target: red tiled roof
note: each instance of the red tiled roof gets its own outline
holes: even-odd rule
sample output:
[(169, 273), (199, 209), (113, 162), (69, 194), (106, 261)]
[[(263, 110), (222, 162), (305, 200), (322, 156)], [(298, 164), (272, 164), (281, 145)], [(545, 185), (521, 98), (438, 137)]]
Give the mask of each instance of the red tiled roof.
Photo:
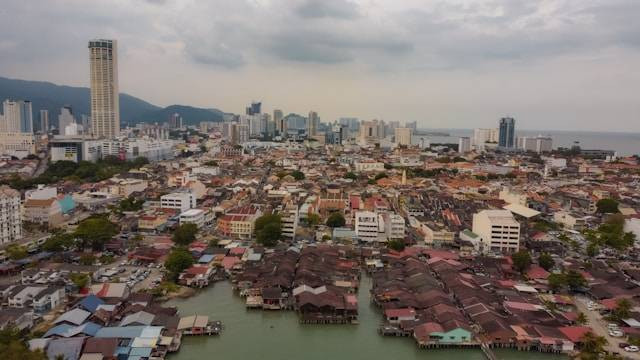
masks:
[(592, 331), (591, 328), (584, 326), (568, 326), (566, 327), (560, 327), (558, 330), (564, 334), (569, 340), (575, 343), (580, 342), (584, 335)]

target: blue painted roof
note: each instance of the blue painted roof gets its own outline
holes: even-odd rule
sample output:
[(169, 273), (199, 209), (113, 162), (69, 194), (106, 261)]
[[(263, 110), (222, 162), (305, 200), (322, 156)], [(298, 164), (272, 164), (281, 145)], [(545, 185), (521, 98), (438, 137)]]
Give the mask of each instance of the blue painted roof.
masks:
[(98, 306), (104, 304), (104, 301), (96, 296), (92, 294), (86, 297), (80, 302), (80, 306), (90, 312), (93, 313), (96, 311)]
[(73, 199), (73, 197), (68, 194), (67, 194), (63, 197), (58, 199), (58, 202), (61, 208), (62, 212), (62, 213), (66, 214), (67, 213), (75, 208), (75, 203)]
[(45, 333), (43, 337), (46, 338), (53, 336), (59, 336), (66, 337), (65, 335), (68, 330), (74, 327), (74, 326), (67, 324), (60, 324), (50, 329)]
[(207, 263), (213, 260), (214, 256), (215, 255), (211, 255), (208, 254), (201, 256), (199, 260), (197, 261), (200, 263)]
[(95, 336), (98, 330), (99, 330), (103, 327), (93, 322), (88, 322), (79, 326), (72, 328), (67, 331), (68, 336), (66, 337), (71, 337), (75, 336), (79, 334), (85, 334), (91, 336)]
[(148, 326), (127, 326), (125, 327), (104, 327), (97, 331), (95, 337), (102, 338), (126, 338), (130, 339), (138, 337), (149, 338), (159, 337), (162, 327)]

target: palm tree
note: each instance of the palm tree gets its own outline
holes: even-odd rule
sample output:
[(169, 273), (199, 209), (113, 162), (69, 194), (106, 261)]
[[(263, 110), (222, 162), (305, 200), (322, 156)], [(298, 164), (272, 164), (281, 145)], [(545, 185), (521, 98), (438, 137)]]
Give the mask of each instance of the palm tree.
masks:
[(579, 312), (576, 319), (576, 323), (580, 325), (584, 325), (588, 323), (588, 319), (584, 313), (580, 312)]
[(618, 321), (624, 319), (629, 318), (632, 306), (631, 302), (627, 299), (626, 298), (622, 298), (617, 301), (616, 307), (613, 312), (614, 317), (616, 317)]
[(600, 353), (604, 351), (604, 347), (608, 344), (607, 339), (601, 336), (597, 336), (591, 332), (588, 332), (583, 335), (582, 340), (582, 351), (580, 355), (580, 359), (597, 359)]

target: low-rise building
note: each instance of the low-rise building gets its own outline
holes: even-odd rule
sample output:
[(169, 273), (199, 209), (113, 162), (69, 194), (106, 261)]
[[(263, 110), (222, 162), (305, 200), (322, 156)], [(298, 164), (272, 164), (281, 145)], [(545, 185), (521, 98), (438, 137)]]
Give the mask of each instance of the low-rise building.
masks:
[(181, 213), (179, 217), (180, 225), (189, 223), (194, 224), (199, 228), (203, 226), (205, 222), (205, 211), (201, 209), (190, 209)]
[(169, 209), (176, 209), (182, 212), (196, 207), (196, 198), (194, 194), (190, 192), (177, 192), (161, 196), (161, 207)]

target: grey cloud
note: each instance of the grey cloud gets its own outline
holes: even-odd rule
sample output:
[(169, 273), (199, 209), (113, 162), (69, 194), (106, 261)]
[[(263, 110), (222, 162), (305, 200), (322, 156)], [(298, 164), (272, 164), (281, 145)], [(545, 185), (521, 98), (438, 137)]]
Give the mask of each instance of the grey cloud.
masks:
[(347, 0), (305, 0), (295, 8), (295, 13), (304, 18), (327, 18), (352, 19), (359, 16), (357, 4)]
[(202, 64), (218, 66), (231, 69), (241, 67), (246, 63), (243, 55), (239, 52), (223, 43), (209, 43), (202, 41), (191, 41), (187, 43), (185, 50), (193, 59), (195, 61)]

